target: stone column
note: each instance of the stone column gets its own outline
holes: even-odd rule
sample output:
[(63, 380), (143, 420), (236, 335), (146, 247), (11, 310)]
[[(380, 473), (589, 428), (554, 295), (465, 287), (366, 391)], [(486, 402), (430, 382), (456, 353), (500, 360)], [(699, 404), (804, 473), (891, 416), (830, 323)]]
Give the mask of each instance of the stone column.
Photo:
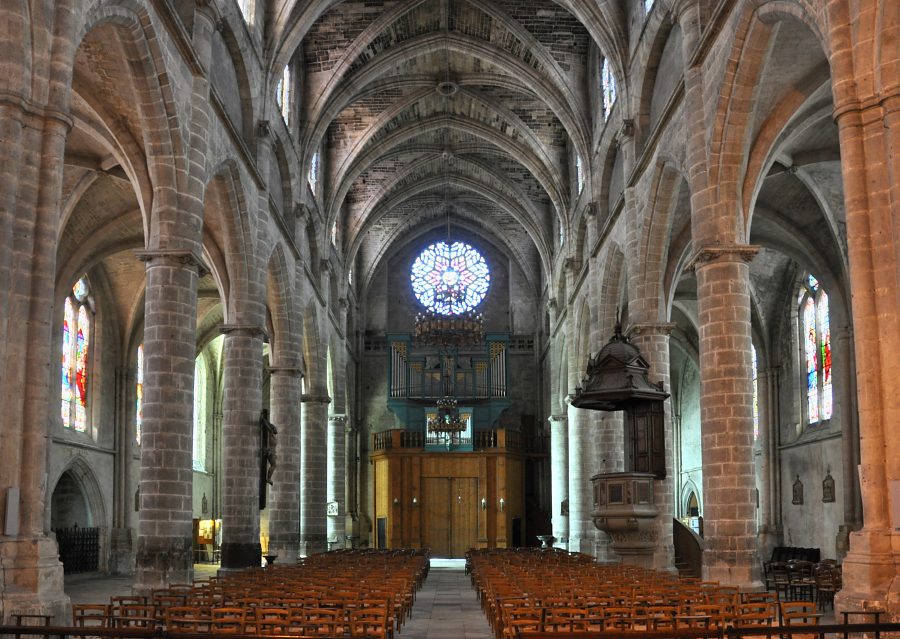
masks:
[(856, 373), (852, 351), (852, 331), (848, 325), (832, 330), (832, 347), (834, 367), (834, 402), (841, 419), (842, 441), (842, 468), (843, 482), (842, 487), (844, 520), (837, 533), (836, 546), (838, 557), (843, 557), (848, 550), (850, 533), (862, 527), (862, 518), (857, 467), (859, 463), (859, 434), (853, 381)]
[(223, 379), (222, 496), (222, 532), (221, 565), (223, 570), (234, 570), (261, 565), (261, 554), (259, 513), (261, 442), (260, 424), (264, 329), (257, 325), (226, 325), (221, 328), (225, 336), (223, 350)]
[[(872, 91), (871, 83), (858, 83), (851, 74), (835, 78), (836, 93), (835, 116), (839, 128), (852, 296), (853, 335), (857, 366), (859, 433), (859, 473), (864, 526), (850, 535), (850, 549), (843, 561), (843, 589), (835, 596), (835, 609), (853, 610), (882, 609), (896, 616), (900, 610), (900, 581), (898, 575), (900, 548), (900, 522), (893, 521), (892, 510), (900, 483), (900, 440), (895, 435), (900, 416), (900, 393), (894, 392), (896, 355), (900, 347), (900, 301), (897, 294), (900, 289), (900, 257), (895, 239), (897, 232), (897, 203), (890, 191), (898, 189), (890, 170), (897, 161), (895, 150), (900, 136), (900, 96), (896, 85), (876, 95), (848, 95), (849, 90)], [(852, 69), (846, 58), (859, 50), (860, 55), (876, 58), (869, 48), (881, 40), (867, 31), (860, 41), (843, 43), (838, 69)], [(837, 2), (831, 3), (833, 28), (853, 31), (856, 18), (840, 12)]]
[(303, 395), (301, 410), (301, 456), (300, 471), (301, 475), (300, 492), (301, 509), (300, 514), (300, 542), (301, 554), (305, 556), (326, 551), (327, 547), (326, 503), (327, 499), (327, 425), (328, 421), (327, 408), (331, 400), (325, 393), (315, 395)]
[(593, 500), (593, 492), (590, 479), (595, 469), (589, 467), (592, 434), (589, 411), (575, 408), (569, 404), (567, 408), (568, 442), (568, 457), (569, 539), (568, 550), (576, 552), (582, 552), (590, 554), (594, 553), (595, 529), (591, 516)]
[(353, 547), (355, 539), (359, 537), (358, 523), (359, 519), (359, 446), (358, 440), (360, 429), (354, 424), (354, 420), (348, 419), (346, 431), (347, 445), (348, 474), (347, 497), (347, 513), (351, 519), (351, 530), (347, 531), (347, 535), (352, 535), (353, 539), (347, 539), (347, 548)]
[(155, 250), (138, 253), (139, 258), (147, 263), (147, 281), (145, 294), (143, 419), (141, 440), (140, 501), (135, 591), (144, 592), (173, 583), (190, 583), (192, 579), (192, 449), (194, 366), (196, 350), (196, 305), (200, 258), (188, 250)]
[(327, 502), (337, 504), (336, 514), (327, 516), (327, 541), (332, 544), (331, 548), (343, 548), (346, 541), (346, 476), (346, 428), (348, 420), (346, 415), (331, 415), (328, 421), (327, 446), (328, 479)]
[[(675, 476), (674, 455), (675, 445), (672, 415), (672, 401), (671, 397), (664, 402), (664, 418), (665, 462), (666, 478), (654, 480), (654, 501), (659, 513), (653, 527), (653, 533), (656, 543), (650, 567), (659, 570), (674, 570), (673, 524), (675, 495)], [(669, 336), (675, 327), (673, 323), (644, 323), (632, 325), (633, 342), (650, 366), (649, 379), (653, 382), (662, 382), (665, 391), (671, 393), (669, 362)]]
[(759, 477), (759, 526), (758, 535), (760, 552), (764, 558), (770, 557), (772, 549), (779, 544), (781, 533), (779, 487), (780, 486), (778, 452), (778, 373), (776, 369), (757, 369), (757, 388), (759, 408), (759, 438), (756, 444), (761, 459)]
[(568, 439), (567, 414), (552, 415), (547, 419), (550, 423), (550, 451), (551, 473), (551, 512), (552, 534), (556, 539), (555, 543), (558, 547), (567, 548), (569, 535), (568, 496)]
[(757, 530), (755, 506), (755, 473), (753, 461), (752, 375), (750, 326), (749, 262), (759, 249), (744, 245), (718, 245), (700, 249), (692, 260), (698, 283), (699, 348), (701, 383), (701, 437), (703, 452), (704, 525), (707, 548), (704, 554), (703, 579), (746, 586), (759, 583), (759, 564), (757, 560)]
[(270, 404), (271, 420), (277, 429), (277, 466), (272, 478), (274, 483), (269, 489), (268, 507), (269, 519), (269, 553), (278, 555), (278, 564), (293, 564), (297, 562), (299, 551), (300, 474), (301, 384), (302, 369), (294, 367), (270, 367)]
[[(27, 97), (7, 92), (13, 86), (7, 83), (0, 87), (0, 287), (5, 292), (0, 300), (0, 326), (4, 327), (0, 350), (0, 394), (3, 400), (3, 417), (0, 423), (3, 453), (0, 469), (0, 493), (8, 519), (0, 543), (0, 590), (2, 619), (19, 610), (53, 615), (56, 624), (68, 623), (71, 618), (56, 541), (43, 530), (47, 488), (48, 425), (54, 410), (59, 415), (59, 358), (53, 333), (53, 319), (59, 300), (55, 300), (56, 255), (65, 142), (72, 123), (67, 113), (30, 101)], [(34, 87), (44, 87), (46, 79), (37, 76), (46, 70), (43, 62), (29, 73)], [(4, 60), (6, 78), (15, 77), (16, 60)], [(3, 20), (17, 12), (9, 5), (0, 11)], [(49, 37), (36, 23), (33, 37)], [(65, 102), (68, 89), (57, 96)], [(44, 60), (50, 56), (48, 51), (40, 56)], [(16, 47), (7, 43), (9, 52)]]

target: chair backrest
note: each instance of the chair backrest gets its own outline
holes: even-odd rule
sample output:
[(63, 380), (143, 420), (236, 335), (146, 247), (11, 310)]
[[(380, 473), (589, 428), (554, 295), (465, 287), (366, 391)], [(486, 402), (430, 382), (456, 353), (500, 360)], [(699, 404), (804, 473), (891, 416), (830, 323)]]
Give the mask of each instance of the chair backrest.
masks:
[(110, 607), (104, 604), (73, 604), (73, 625), (80, 627), (92, 626), (93, 627), (106, 627), (109, 625)]

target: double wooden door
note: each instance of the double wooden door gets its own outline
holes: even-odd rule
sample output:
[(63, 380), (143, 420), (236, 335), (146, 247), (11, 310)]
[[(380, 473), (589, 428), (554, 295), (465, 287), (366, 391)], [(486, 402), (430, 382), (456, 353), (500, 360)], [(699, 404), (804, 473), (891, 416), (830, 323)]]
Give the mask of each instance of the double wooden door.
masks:
[(424, 477), (423, 482), (423, 543), (431, 549), (433, 557), (461, 558), (465, 556), (465, 552), (476, 545), (478, 529), (478, 477)]

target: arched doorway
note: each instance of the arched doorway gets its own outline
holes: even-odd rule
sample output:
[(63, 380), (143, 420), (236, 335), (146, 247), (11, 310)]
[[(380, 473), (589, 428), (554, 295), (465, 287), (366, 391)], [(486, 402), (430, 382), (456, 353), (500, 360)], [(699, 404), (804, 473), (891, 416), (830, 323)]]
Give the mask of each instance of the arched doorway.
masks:
[(49, 519), (51, 530), (55, 533), (59, 549), (59, 556), (66, 574), (97, 571), (102, 569), (105, 563), (103, 554), (105, 534), (103, 509), (98, 488), (89, 468), (81, 460), (77, 460), (68, 469), (61, 474), (51, 495)]

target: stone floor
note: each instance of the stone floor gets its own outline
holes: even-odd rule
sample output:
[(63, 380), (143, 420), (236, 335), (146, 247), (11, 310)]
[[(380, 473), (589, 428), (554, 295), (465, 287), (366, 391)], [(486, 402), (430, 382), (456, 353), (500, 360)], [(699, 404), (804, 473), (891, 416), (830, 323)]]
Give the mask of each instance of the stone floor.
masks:
[[(428, 577), (422, 589), (418, 592), (412, 614), (398, 635), (398, 639), (491, 639), (493, 634), (487, 621), (481, 610), (468, 576), (464, 572), (464, 560), (433, 559)], [(110, 596), (130, 594), (133, 577), (98, 577), (91, 575), (74, 575), (66, 578), (66, 591), (73, 603), (96, 603), (107, 602)], [(197, 564), (195, 568), (195, 577), (199, 579), (216, 572), (219, 566)]]

